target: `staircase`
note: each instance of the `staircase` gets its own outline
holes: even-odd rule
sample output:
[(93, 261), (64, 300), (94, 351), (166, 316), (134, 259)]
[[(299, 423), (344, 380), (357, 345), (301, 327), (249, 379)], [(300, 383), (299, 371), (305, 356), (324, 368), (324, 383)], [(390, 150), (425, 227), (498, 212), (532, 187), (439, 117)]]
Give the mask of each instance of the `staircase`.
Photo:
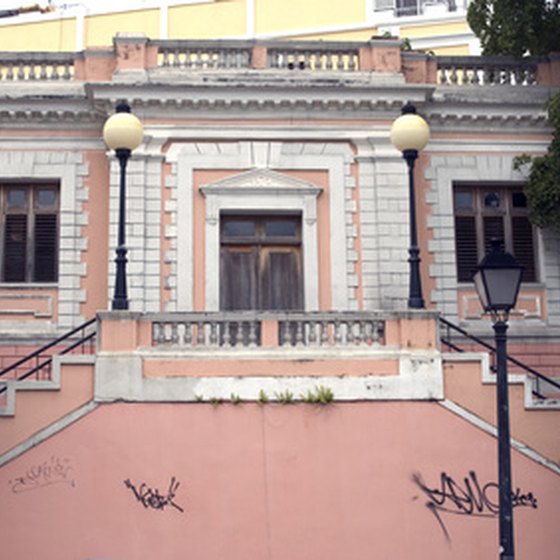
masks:
[(32, 446), (42, 430), (57, 423), (93, 400), (94, 376), (95, 318), (59, 337), (0, 371), (0, 451), (1, 463), (10, 459), (5, 454), (24, 442)]
[[(94, 396), (96, 319), (83, 324), (0, 371), (0, 464), (7, 461), (15, 453), (21, 452), (23, 446), (29, 447), (94, 407)], [(495, 376), (492, 364), (496, 349), (484, 341), (473, 336), (445, 319), (440, 318), (440, 336), (443, 347), (453, 351), (443, 354), (444, 403), (450, 403), (476, 418), (495, 427)], [(557, 435), (560, 424), (560, 383), (508, 355), (508, 360), (520, 373), (509, 373), (512, 438), (557, 464), (560, 459), (560, 442)], [(480, 348), (479, 352), (473, 351), (473, 344)]]

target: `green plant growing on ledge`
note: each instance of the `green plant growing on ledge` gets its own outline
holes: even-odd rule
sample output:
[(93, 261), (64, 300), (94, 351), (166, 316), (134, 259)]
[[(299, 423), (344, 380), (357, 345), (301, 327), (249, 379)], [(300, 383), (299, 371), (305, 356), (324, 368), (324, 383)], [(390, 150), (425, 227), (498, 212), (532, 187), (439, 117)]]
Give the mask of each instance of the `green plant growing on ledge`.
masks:
[(259, 392), (258, 402), (261, 404), (265, 404), (268, 403), (269, 399), (269, 398), (266, 392), (262, 389)]
[(301, 398), (305, 403), (310, 404), (320, 404), (324, 405), (328, 404), (332, 402), (334, 398), (334, 394), (332, 390), (328, 387), (322, 386), (316, 386), (313, 391), (308, 390), (307, 394), (302, 394)]
[(221, 404), (222, 404), (222, 399), (218, 397), (211, 397), (210, 400), (210, 404), (211, 402), (212, 406), (216, 407)]
[(202, 394), (195, 394), (195, 398), (197, 402), (203, 402), (204, 398)]
[(230, 395), (230, 399), (232, 404), (237, 405), (241, 403), (242, 402), (241, 398), (238, 394), (232, 393)]
[(294, 396), (292, 392), (288, 390), (280, 392), (275, 392), (275, 396), (278, 401), (282, 404), (290, 404), (294, 402)]

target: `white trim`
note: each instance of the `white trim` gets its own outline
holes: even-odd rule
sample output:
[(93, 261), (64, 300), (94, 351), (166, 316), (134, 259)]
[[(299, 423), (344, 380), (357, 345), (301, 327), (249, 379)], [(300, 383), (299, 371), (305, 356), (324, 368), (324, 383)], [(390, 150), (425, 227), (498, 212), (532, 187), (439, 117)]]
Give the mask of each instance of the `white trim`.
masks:
[[(282, 400), (274, 393), (290, 391), (296, 400), (301, 401), (301, 396), (313, 391), (320, 385), (331, 388), (336, 402), (383, 400), (428, 400), (443, 399), (443, 381), (441, 357), (438, 353), (421, 351), (402, 352), (398, 350), (391, 352), (385, 349), (378, 351), (366, 352), (370, 360), (386, 359), (388, 355), (399, 360), (399, 375), (375, 375), (279, 376), (269, 375), (264, 369), (261, 375), (247, 376), (202, 376), (178, 375), (154, 378), (143, 376), (143, 363), (148, 359), (149, 353), (118, 353), (102, 352), (97, 355), (96, 364), (95, 402), (198, 402), (201, 395), (206, 402), (215, 399), (230, 400), (232, 393), (247, 401), (258, 401), (260, 391), (264, 390), (272, 401)], [(234, 352), (234, 359), (255, 359), (265, 362), (273, 360), (285, 361), (286, 353), (262, 349), (252, 349), (250, 353)], [(349, 365), (356, 357), (355, 350), (336, 352), (338, 360), (348, 360)], [(301, 354), (293, 348), (289, 359), (313, 359), (305, 350)], [(180, 361), (175, 365), (180, 369)]]
[[(176, 286), (176, 300), (170, 304), (169, 310), (191, 311), (193, 307), (193, 191), (192, 174), (195, 169), (210, 169), (245, 170), (258, 167), (280, 170), (284, 169), (319, 170), (328, 172), (330, 218), (331, 308), (335, 310), (351, 309), (348, 287), (347, 239), (345, 205), (347, 182), (345, 174), (345, 165), (353, 160), (349, 146), (325, 143), (331, 150), (322, 154), (295, 153), (283, 153), (281, 149), (294, 143), (250, 141), (240, 141), (233, 144), (193, 143), (188, 144), (178, 143), (171, 146), (166, 155), (168, 162), (177, 163), (176, 204), (175, 232), (170, 232), (170, 237), (176, 237), (176, 275), (172, 281)], [(306, 309), (316, 309), (315, 296), (311, 292), (305, 295)], [(216, 310), (215, 294), (206, 302)], [(312, 231), (307, 231), (308, 242), (315, 244)], [(307, 273), (310, 288), (316, 282), (311, 280), (312, 267)], [(175, 134), (175, 138), (181, 138), (181, 134)], [(304, 245), (304, 262), (306, 256)]]
[(245, 33), (248, 38), (255, 38), (255, 17), (256, 11), (255, 0), (245, 0), (246, 6), (246, 29)]
[(160, 3), (160, 16), (159, 37), (162, 41), (168, 39), (169, 25), (169, 10), (170, 0), (162, 0)]
[(91, 400), (90, 402), (75, 410), (63, 417), (47, 427), (28, 438), (23, 442), (0, 456), (0, 467), (23, 454), (27, 451), (61, 431), (96, 409), (99, 405)]
[[(477, 427), (488, 434), (497, 437), (497, 428), (479, 417), (473, 414), (459, 405), (446, 399), (437, 403), (441, 406)], [(534, 451), (524, 444), (512, 438), (511, 443), (512, 448), (538, 463), (548, 468), (557, 474), (560, 474), (560, 466), (538, 453)]]

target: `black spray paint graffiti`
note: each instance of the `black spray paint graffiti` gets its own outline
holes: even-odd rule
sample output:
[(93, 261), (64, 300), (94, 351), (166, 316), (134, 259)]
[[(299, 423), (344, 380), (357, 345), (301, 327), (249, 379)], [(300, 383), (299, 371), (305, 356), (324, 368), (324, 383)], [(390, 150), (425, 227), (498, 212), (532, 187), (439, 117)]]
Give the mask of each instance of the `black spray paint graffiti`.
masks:
[(22, 475), (10, 480), (8, 483), (13, 493), (20, 493), (55, 484), (67, 484), (73, 487), (75, 486), (75, 482), (71, 475), (72, 467), (68, 458), (60, 458), (53, 455), (50, 459), (31, 467)]
[(173, 501), (177, 490), (180, 484), (174, 477), (172, 477), (169, 486), (167, 494), (165, 496), (160, 494), (157, 488), (153, 489), (149, 487), (143, 482), (138, 488), (128, 479), (124, 481), (125, 486), (131, 490), (138, 501), (146, 508), (150, 508), (158, 510), (162, 510), (167, 506), (171, 506), (183, 513), (184, 509)]
[[(463, 484), (457, 482), (445, 472), (440, 473), (440, 487), (430, 488), (425, 484), (420, 474), (416, 473), (412, 475), (412, 480), (428, 498), (425, 505), (435, 516), (447, 540), (451, 539), (441, 515), (443, 513), (484, 517), (494, 517), (499, 513), (498, 498), (498, 484), (491, 482), (481, 485), (474, 471), (469, 471), (469, 475), (463, 479)], [(512, 494), (512, 507), (528, 507), (538, 509), (537, 500), (532, 492), (524, 493), (518, 488)]]

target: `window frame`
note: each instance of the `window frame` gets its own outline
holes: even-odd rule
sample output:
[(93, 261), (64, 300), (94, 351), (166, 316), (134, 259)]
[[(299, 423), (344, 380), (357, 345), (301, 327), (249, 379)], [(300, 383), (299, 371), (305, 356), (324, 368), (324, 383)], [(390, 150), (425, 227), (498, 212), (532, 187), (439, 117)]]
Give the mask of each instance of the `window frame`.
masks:
[[(534, 276), (528, 280), (523, 280), (524, 284), (534, 284), (539, 283), (538, 250), (538, 237), (534, 227), (528, 220), (527, 206), (523, 207), (514, 207), (513, 202), (513, 194), (523, 192), (523, 185), (514, 183), (490, 182), (474, 183), (455, 182), (452, 186), (452, 200), (454, 227), (456, 270), (456, 276), (458, 283), (469, 283), (473, 281), (462, 279), (458, 254), (457, 218), (466, 217), (473, 217), (475, 222), (475, 232), (477, 256), (477, 265), (488, 251), (491, 237), (485, 240), (485, 229), (484, 218), (498, 217), (502, 218), (502, 224), (504, 244), (504, 249), (515, 256), (513, 219), (519, 217), (526, 218), (531, 229), (532, 245), (532, 269)], [(473, 196), (472, 209), (466, 208), (456, 208), (456, 196), (457, 192), (471, 192)], [(499, 193), (500, 205), (495, 210), (485, 206), (484, 199), (485, 195), (492, 192)]]
[[(60, 183), (51, 181), (34, 181), (26, 182), (10, 181), (8, 182), (0, 182), (0, 286), (15, 285), (27, 286), (32, 285), (50, 285), (58, 283), (60, 263), (59, 253), (60, 245), (60, 223), (61, 201)], [(6, 280), (5, 244), (7, 219), (11, 215), (26, 215), (25, 262), (23, 279), (11, 280)], [(53, 255), (54, 262), (52, 264), (54, 272), (52, 280), (37, 280), (38, 258), (36, 249), (37, 245), (36, 239), (37, 219), (41, 215), (54, 215), (56, 221), (55, 225)], [(24, 189), (26, 193), (26, 208), (9, 210), (7, 200), (9, 189)], [(38, 192), (42, 189), (52, 189), (55, 193), (55, 200), (53, 205), (43, 209), (37, 203)]]

